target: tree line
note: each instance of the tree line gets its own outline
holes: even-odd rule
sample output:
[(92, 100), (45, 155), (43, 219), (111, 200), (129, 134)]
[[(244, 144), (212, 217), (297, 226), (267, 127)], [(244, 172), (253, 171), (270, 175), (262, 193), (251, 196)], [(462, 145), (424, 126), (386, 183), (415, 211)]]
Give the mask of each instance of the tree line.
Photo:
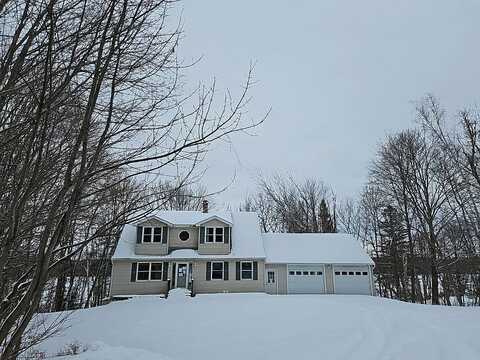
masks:
[(433, 96), (429, 95), (417, 105), (415, 127), (388, 135), (379, 147), (375, 158), (370, 164), (368, 181), (358, 201), (345, 201), (341, 207), (341, 218), (345, 230), (356, 235), (377, 261), (377, 287), (380, 295), (414, 302), (451, 305), (480, 304), (480, 262), (479, 213), (480, 186), (479, 167), (480, 163), (479, 122), (478, 112), (474, 110), (463, 110), (451, 119)]

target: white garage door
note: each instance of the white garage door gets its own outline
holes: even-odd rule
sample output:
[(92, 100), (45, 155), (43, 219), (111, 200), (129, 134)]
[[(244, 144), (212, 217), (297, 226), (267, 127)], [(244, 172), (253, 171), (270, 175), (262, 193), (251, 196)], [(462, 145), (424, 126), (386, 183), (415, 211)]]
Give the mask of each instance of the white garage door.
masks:
[(323, 265), (288, 265), (288, 294), (318, 294), (325, 293), (324, 270)]
[(370, 284), (370, 275), (368, 267), (335, 266), (334, 268), (335, 294), (350, 294), (371, 295)]

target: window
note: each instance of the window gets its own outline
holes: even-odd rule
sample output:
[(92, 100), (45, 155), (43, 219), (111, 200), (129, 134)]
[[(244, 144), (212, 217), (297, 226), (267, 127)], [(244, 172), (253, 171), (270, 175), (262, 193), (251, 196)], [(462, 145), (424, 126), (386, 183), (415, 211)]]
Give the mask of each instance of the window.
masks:
[(311, 271), (310, 274), (311, 275), (315, 275), (315, 271)]
[(162, 280), (162, 263), (151, 263), (150, 276), (150, 280)]
[(188, 231), (181, 231), (178, 236), (181, 241), (187, 241), (189, 239), (190, 235)]
[(363, 275), (368, 275), (368, 273), (367, 272), (363, 272)]
[(223, 243), (224, 241), (223, 231), (224, 229), (220, 227), (221, 228), (216, 227), (218, 228), (215, 228), (215, 242), (219, 243)]
[(149, 280), (150, 264), (151, 263), (138, 263), (137, 268), (137, 280), (140, 281), (147, 281)]
[(143, 227), (143, 242), (145, 243), (149, 243), (151, 242), (152, 228), (150, 227)]
[(275, 275), (274, 271), (268, 271), (267, 274), (267, 282), (268, 284), (272, 284), (275, 283)]
[(156, 227), (152, 229), (154, 230), (153, 237), (153, 242), (155, 242), (160, 243), (162, 240), (162, 228), (160, 227)]
[(162, 241), (162, 227), (143, 227), (143, 231), (142, 242), (145, 243), (150, 243), (154, 242), (159, 243)]
[(323, 272), (319, 271), (318, 273), (317, 271), (317, 275), (323, 275)]
[(361, 275), (361, 272), (356, 272), (355, 275)]
[(354, 272), (349, 272), (349, 275), (354, 275)]
[(224, 263), (222, 262), (212, 262), (211, 275), (211, 279), (214, 280), (221, 280), (223, 279), (224, 271)]
[(303, 275), (309, 275), (309, 272), (307, 271), (303, 271)]
[(341, 274), (338, 270), (337, 272), (336, 270), (335, 275), (340, 275)]
[(291, 276), (295, 275), (295, 272), (294, 271), (289, 271), (289, 275), (293, 275)]
[(344, 272), (343, 270), (342, 275), (347, 275), (348, 274), (345, 270)]
[(206, 242), (209, 243), (214, 243), (212, 242), (219, 243), (223, 243), (224, 241), (224, 231), (223, 227), (207, 227), (206, 230)]
[(162, 280), (162, 276), (163, 264), (161, 263), (138, 263), (137, 270), (137, 281), (160, 280)]
[(249, 280), (253, 279), (253, 263), (251, 262), (241, 262), (241, 279), (244, 280), (246, 279)]
[(302, 274), (301, 271), (296, 271), (296, 275), (301, 275)]

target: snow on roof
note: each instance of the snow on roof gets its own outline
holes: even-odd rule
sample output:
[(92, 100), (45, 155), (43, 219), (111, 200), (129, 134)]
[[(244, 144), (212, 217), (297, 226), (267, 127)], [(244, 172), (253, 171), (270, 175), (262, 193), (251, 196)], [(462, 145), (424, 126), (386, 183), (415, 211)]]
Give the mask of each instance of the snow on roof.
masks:
[[(260, 228), (257, 214), (253, 212), (234, 212), (225, 216), (221, 216), (222, 219), (227, 218), (232, 225), (232, 250), (230, 254), (226, 255), (200, 255), (195, 249), (181, 249), (172, 251), (170, 254), (164, 256), (144, 255), (135, 254), (136, 234), (136, 226), (132, 224), (126, 224), (123, 229), (116, 249), (112, 259), (116, 260), (123, 259), (133, 259), (137, 260), (148, 259), (212, 259), (216, 258), (220, 259), (231, 258), (265, 258), (265, 254), (261, 238)], [(199, 212), (181, 211), (172, 211), (170, 212), (164, 212), (162, 219), (175, 224), (194, 225), (209, 219), (214, 215), (219, 216), (215, 213), (210, 213), (204, 214)], [(201, 217), (197, 214), (210, 215)]]
[(213, 219), (217, 219), (225, 222), (229, 224), (232, 224), (231, 214), (226, 212), (211, 212), (205, 213), (198, 211), (158, 211), (152, 213), (144, 219), (140, 220), (138, 223), (145, 221), (145, 220), (153, 217), (166, 222), (170, 225), (197, 225)]
[(308, 233), (266, 233), (262, 235), (263, 241), (266, 254), (266, 263), (312, 264), (319, 263), (336, 264), (374, 264), (361, 245), (352, 235), (341, 233), (328, 234)]

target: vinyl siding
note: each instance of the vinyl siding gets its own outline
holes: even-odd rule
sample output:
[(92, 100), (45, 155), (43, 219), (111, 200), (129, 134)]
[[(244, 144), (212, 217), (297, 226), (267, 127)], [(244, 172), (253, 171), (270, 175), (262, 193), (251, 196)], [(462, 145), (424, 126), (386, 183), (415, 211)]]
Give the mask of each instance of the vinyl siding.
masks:
[[(265, 277), (268, 270), (275, 270), (276, 280), (278, 287), (278, 294), (287, 294), (287, 265), (285, 264), (266, 264), (265, 267)], [(275, 291), (268, 291), (268, 293), (273, 294), (275, 294)]]
[(329, 294), (333, 294), (334, 292), (333, 266), (331, 264), (327, 264), (326, 266), (325, 264), (325, 275), (326, 293)]
[[(237, 293), (246, 292), (264, 292), (264, 271), (265, 265), (264, 261), (254, 260), (258, 262), (258, 280), (236, 280), (236, 261), (229, 261), (229, 281), (221, 280), (214, 280), (206, 281), (206, 261), (193, 262), (193, 267), (194, 289), (196, 293), (212, 293), (233, 292)], [(249, 261), (252, 259), (245, 259), (245, 261)]]
[(135, 244), (135, 253), (139, 255), (167, 255), (168, 253), (168, 244), (154, 243), (139, 243)]
[[(198, 241), (199, 231), (198, 227), (181, 227), (169, 228), (169, 245), (171, 249), (185, 248), (196, 249), (198, 248)], [(183, 231), (188, 231), (190, 235), (189, 239), (187, 241), (183, 241), (179, 239), (179, 234)]]
[(131, 282), (131, 266), (132, 262), (128, 261), (113, 261), (112, 267), (112, 271), (111, 296), (122, 295), (148, 295), (164, 294), (167, 289), (167, 281), (151, 281)]

